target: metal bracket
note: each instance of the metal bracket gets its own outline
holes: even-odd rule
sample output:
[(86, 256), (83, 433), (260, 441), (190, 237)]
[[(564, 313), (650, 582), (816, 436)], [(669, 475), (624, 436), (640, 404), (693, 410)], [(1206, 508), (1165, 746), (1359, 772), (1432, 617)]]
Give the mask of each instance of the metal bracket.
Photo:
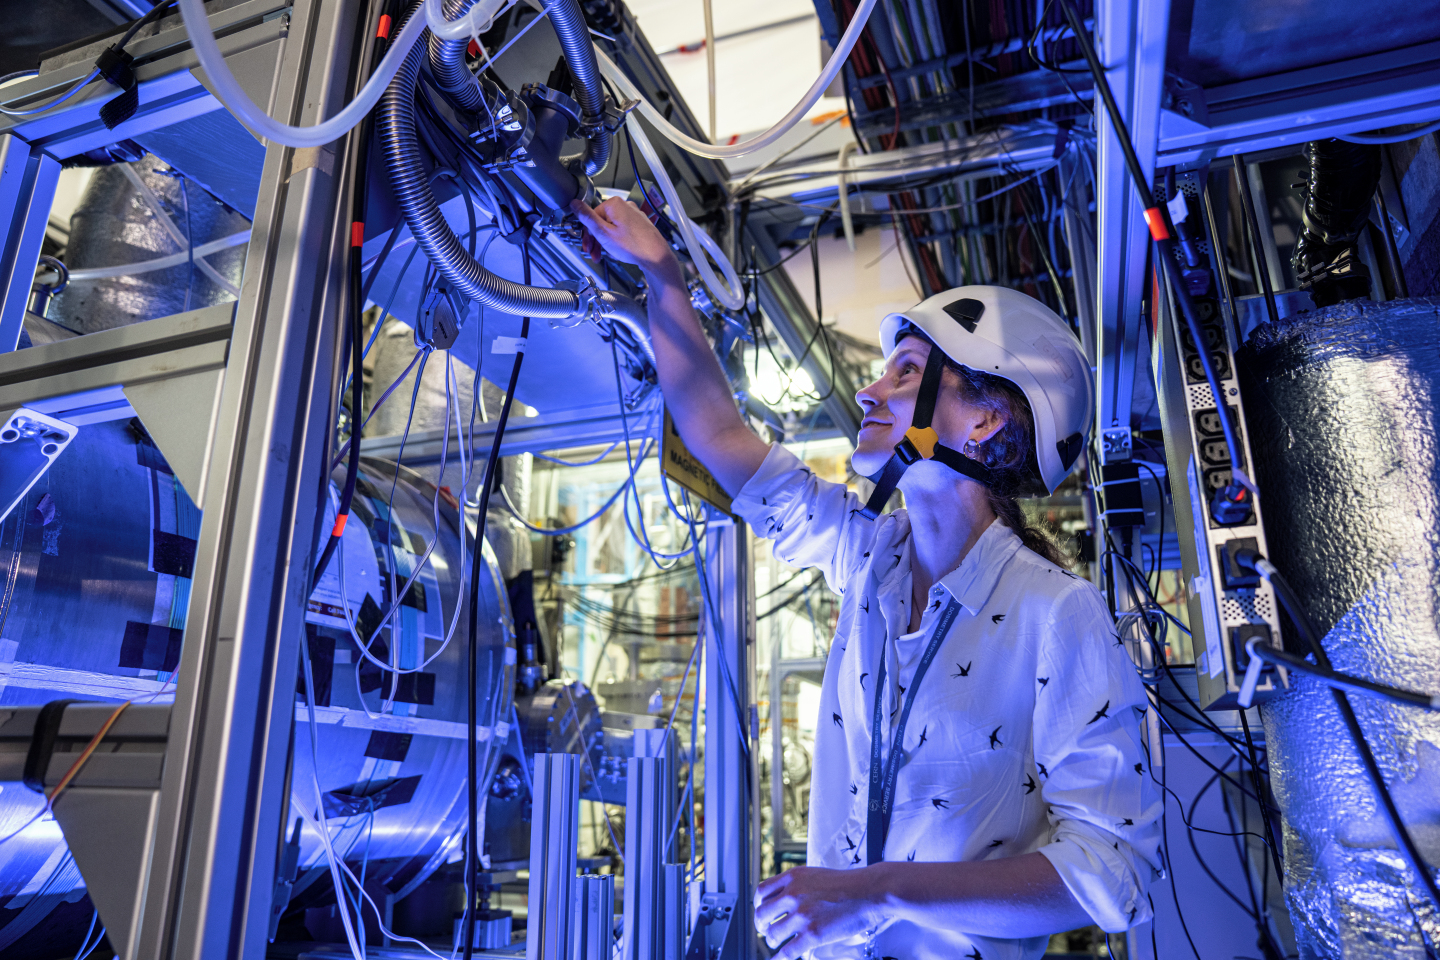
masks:
[(1109, 462), (1117, 460), (1130, 460), (1132, 453), (1132, 430), (1128, 427), (1106, 429), (1102, 432), (1101, 441), (1102, 462)]
[(737, 895), (730, 893), (707, 893), (702, 897), (700, 909), (690, 940), (685, 952), (685, 960), (715, 960), (720, 956), (726, 942), (735, 913)]

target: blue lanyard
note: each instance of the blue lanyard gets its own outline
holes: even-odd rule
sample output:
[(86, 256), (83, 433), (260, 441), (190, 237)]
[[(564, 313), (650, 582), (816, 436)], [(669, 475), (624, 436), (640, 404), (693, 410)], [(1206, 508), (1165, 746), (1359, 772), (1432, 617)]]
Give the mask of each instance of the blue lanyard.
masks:
[(887, 760), (883, 756), (884, 695), (886, 678), (886, 657), (882, 648), (875, 689), (867, 832), (867, 863), (874, 864), (883, 860), (883, 849), (893, 810), (895, 785), (903, 754), (903, 738), (909, 715), (922, 681), (961, 608), (960, 602), (952, 599), (941, 615), (934, 632), (915, 671), (893, 739), (893, 747)]

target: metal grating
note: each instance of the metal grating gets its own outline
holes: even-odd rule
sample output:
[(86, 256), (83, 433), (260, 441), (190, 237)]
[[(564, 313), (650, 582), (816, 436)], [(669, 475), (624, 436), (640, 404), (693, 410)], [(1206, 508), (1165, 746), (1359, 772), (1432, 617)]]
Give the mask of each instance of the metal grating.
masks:
[(1195, 410), (1207, 408), (1213, 408), (1217, 406), (1212, 392), (1208, 384), (1195, 384), (1189, 386), (1189, 397), (1190, 409)]

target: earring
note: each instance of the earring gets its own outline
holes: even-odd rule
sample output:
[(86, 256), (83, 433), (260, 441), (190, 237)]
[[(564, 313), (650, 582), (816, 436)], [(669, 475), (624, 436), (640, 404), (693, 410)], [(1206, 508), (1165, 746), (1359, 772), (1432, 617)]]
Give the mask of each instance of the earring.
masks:
[(967, 456), (974, 458), (979, 452), (977, 443), (972, 439), (967, 441), (962, 447), (962, 453)]

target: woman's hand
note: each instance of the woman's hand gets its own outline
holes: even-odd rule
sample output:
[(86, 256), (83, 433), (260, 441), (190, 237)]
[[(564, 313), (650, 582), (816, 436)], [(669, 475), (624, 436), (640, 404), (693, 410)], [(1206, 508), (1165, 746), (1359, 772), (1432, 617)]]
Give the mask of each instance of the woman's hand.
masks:
[(678, 264), (673, 251), (647, 215), (633, 202), (611, 197), (592, 209), (579, 199), (571, 201), (571, 210), (606, 252), (620, 261), (636, 265), (647, 271), (662, 269)]
[(882, 908), (883, 887), (871, 868), (844, 870), (800, 866), (760, 883), (756, 895), (756, 927), (772, 948), (785, 944), (775, 955), (775, 960), (795, 960), (823, 945), (870, 933), (878, 929), (887, 919)]

